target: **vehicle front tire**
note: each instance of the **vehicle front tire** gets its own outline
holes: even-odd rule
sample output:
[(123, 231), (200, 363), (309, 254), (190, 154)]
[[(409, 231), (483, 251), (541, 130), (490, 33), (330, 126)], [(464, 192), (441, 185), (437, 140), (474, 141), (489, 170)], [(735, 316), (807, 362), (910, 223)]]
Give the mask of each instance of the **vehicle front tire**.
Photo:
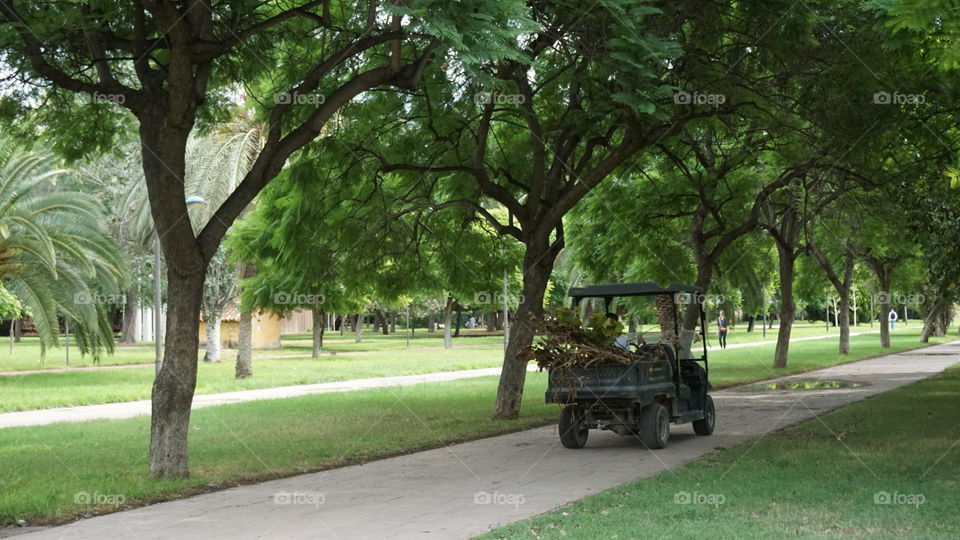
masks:
[(585, 413), (581, 408), (575, 405), (567, 405), (561, 412), (559, 420), (559, 429), (561, 442), (565, 448), (578, 449), (584, 447), (588, 438), (589, 430), (584, 421)]
[(702, 436), (707, 436), (712, 434), (715, 428), (716, 416), (714, 403), (711, 396), (707, 395), (704, 410), (704, 419), (693, 421), (693, 428), (696, 434)]
[(655, 403), (645, 407), (641, 412), (640, 421), (640, 440), (648, 449), (660, 449), (665, 448), (669, 440), (669, 429), (670, 419), (667, 409), (661, 404)]

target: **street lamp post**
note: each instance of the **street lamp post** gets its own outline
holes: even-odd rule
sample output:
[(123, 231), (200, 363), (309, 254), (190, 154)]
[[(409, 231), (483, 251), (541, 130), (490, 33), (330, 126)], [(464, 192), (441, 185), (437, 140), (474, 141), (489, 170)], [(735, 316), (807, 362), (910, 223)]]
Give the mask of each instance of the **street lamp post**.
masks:
[[(155, 374), (159, 374), (162, 367), (163, 345), (162, 317), (161, 286), (161, 266), (162, 262), (159, 230), (156, 229), (154, 243), (154, 328), (155, 350)], [(199, 196), (191, 196), (185, 200), (188, 212), (193, 209), (206, 206), (208, 204), (206, 200)]]

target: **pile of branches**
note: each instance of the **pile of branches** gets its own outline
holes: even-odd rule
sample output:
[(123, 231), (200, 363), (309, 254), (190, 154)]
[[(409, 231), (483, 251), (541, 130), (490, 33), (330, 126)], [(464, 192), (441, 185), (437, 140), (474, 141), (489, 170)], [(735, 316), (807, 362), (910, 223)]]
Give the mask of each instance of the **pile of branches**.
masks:
[(622, 325), (616, 321), (591, 320), (591, 326), (586, 329), (581, 328), (577, 321), (565, 321), (561, 318), (558, 322), (545, 324), (546, 335), (519, 354), (523, 361), (535, 360), (540, 371), (550, 368), (590, 367), (599, 364), (631, 364), (641, 361), (654, 359), (653, 355), (660, 351), (658, 347), (649, 353), (634, 353), (614, 345), (614, 341), (622, 330)]

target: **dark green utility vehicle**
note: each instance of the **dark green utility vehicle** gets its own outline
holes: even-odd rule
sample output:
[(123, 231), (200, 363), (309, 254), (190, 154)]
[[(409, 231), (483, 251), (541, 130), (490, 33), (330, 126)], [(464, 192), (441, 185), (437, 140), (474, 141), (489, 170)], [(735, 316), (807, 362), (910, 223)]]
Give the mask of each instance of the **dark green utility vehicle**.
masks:
[[(662, 449), (669, 443), (670, 423), (681, 424), (691, 422), (697, 435), (710, 435), (714, 429), (716, 417), (713, 401), (708, 393), (710, 389), (706, 342), (706, 318), (703, 306), (704, 292), (695, 286), (674, 284), (664, 288), (650, 282), (638, 283), (597, 285), (570, 289), (569, 294), (576, 309), (584, 298), (598, 298), (603, 300), (608, 314), (614, 298), (624, 297), (669, 295), (673, 306), (673, 334), (664, 339), (658, 334), (641, 334), (629, 346), (637, 360), (633, 363), (601, 363), (586, 367), (550, 367), (546, 402), (566, 405), (561, 414), (559, 424), (561, 443), (568, 448), (582, 448), (586, 443), (590, 429), (610, 430), (622, 435), (635, 435), (647, 448)], [(699, 330), (681, 332), (680, 307), (699, 310)], [(702, 346), (702, 355), (696, 357), (693, 350), (697, 335)]]

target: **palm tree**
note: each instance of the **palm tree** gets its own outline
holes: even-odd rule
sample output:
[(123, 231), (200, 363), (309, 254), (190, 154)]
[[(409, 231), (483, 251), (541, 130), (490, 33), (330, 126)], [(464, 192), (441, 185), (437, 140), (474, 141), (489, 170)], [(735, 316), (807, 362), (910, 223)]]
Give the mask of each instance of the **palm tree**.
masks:
[[(194, 231), (200, 230), (212, 216), (214, 212), (242, 181), (262, 147), (264, 127), (241, 114), (234, 122), (222, 125), (206, 133), (191, 135), (186, 150), (185, 193), (202, 197), (207, 203), (204, 209), (193, 212)], [(221, 249), (210, 264), (204, 289), (204, 298), (201, 309), (207, 332), (207, 346), (205, 361), (219, 361), (219, 332), (220, 318), (227, 303), (236, 297), (240, 270)], [(155, 233), (147, 197), (146, 185), (142, 178), (132, 184), (124, 203), (125, 208), (131, 209), (130, 236), (148, 246)], [(250, 341), (250, 324), (241, 324), (242, 334), (238, 337), (242, 345)], [(241, 317), (249, 317), (248, 313), (241, 313)]]
[(57, 189), (56, 182), (68, 171), (52, 168), (53, 157), (45, 151), (27, 150), (0, 136), (0, 281), (22, 304), (23, 310), (34, 319), (43, 354), (48, 346), (58, 344), (59, 315), (75, 324), (77, 344), (83, 354), (92, 353), (98, 362), (102, 350), (113, 351), (113, 336), (108, 317), (110, 303), (122, 298), (119, 292), (125, 275), (125, 268), (116, 246), (104, 228), (104, 209), (94, 198), (82, 193)]

